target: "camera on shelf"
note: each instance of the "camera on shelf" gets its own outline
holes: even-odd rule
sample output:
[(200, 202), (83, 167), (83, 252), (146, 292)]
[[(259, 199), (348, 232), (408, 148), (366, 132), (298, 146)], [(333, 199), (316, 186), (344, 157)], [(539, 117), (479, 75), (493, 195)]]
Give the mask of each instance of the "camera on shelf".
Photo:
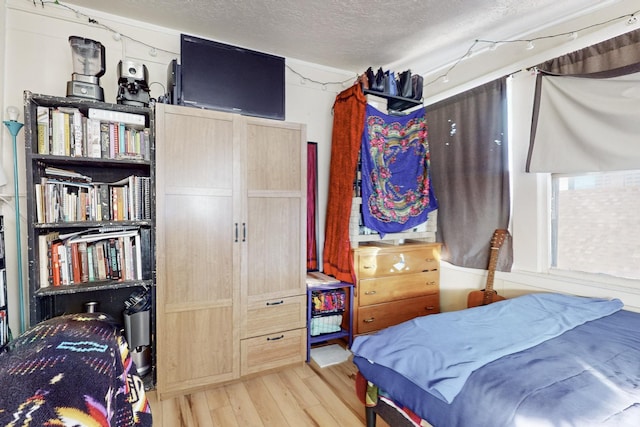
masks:
[(150, 90), (147, 82), (148, 78), (148, 71), (145, 65), (131, 60), (119, 61), (118, 68), (118, 82), (119, 86), (117, 98), (117, 103), (121, 104), (139, 106), (148, 106), (150, 101)]

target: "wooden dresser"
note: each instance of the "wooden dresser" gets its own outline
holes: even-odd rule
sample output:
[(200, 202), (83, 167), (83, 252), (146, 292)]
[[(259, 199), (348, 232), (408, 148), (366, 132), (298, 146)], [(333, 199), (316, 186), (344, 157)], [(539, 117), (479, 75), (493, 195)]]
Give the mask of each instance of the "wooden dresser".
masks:
[(368, 243), (354, 249), (354, 266), (357, 277), (354, 306), (353, 325), (354, 334), (366, 334), (423, 315), (439, 313), (440, 243), (416, 243), (410, 242), (399, 245), (392, 245), (380, 243)]

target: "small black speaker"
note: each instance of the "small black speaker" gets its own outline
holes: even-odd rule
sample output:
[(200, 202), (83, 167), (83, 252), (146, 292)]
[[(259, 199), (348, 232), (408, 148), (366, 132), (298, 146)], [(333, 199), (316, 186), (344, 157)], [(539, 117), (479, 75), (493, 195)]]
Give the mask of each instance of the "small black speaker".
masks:
[(175, 105), (183, 105), (182, 100), (181, 73), (181, 67), (179, 63), (178, 65), (177, 59), (173, 59), (168, 65), (167, 74), (167, 94), (169, 98), (169, 103)]

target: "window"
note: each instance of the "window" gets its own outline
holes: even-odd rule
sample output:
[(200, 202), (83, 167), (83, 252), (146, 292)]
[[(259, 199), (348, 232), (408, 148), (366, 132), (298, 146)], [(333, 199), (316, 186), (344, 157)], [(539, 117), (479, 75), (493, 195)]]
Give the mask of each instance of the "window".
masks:
[(552, 174), (552, 267), (563, 270), (605, 274), (623, 278), (640, 279), (640, 170), (633, 171), (580, 174)]

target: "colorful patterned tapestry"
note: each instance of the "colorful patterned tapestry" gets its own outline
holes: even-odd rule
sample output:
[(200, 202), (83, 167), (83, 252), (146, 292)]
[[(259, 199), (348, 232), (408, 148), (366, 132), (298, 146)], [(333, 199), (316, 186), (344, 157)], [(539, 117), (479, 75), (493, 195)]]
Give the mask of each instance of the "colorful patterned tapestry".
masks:
[(96, 427), (144, 427), (152, 425), (152, 416), (142, 381), (138, 376), (125, 339), (114, 320), (103, 313), (84, 313), (61, 316), (37, 324), (10, 343), (7, 350), (0, 355), (0, 426), (73, 426)]
[(402, 116), (386, 115), (370, 105), (367, 105), (361, 152), (362, 172), (362, 205), (364, 226), (379, 232), (381, 237), (388, 233), (396, 233), (411, 229), (427, 221), (428, 213), (437, 208), (437, 201), (430, 184), (429, 167), (430, 163), (427, 126), (424, 107)]

